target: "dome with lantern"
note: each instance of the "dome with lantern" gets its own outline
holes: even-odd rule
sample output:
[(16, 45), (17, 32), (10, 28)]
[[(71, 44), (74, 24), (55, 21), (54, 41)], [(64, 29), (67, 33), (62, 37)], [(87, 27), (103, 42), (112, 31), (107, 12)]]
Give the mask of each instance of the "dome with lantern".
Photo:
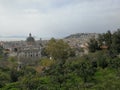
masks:
[(29, 44), (34, 44), (35, 42), (34, 36), (33, 38), (30, 32), (28, 39), (27, 37), (26, 42)]

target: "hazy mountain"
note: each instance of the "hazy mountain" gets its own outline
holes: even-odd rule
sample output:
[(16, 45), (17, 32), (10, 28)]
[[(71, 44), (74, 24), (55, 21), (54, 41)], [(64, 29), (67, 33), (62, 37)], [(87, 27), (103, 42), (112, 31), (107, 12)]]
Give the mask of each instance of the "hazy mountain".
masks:
[(98, 33), (75, 33), (77, 34), (72, 34), (64, 38), (67, 39), (74, 38), (78, 38), (91, 37), (98, 37)]

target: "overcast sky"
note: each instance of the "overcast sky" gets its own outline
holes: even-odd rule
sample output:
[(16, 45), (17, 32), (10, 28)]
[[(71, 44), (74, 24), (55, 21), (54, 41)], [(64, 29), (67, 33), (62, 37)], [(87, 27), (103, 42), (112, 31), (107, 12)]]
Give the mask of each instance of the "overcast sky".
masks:
[(78, 33), (83, 32), (93, 32), (100, 33), (108, 31), (106, 30), (110, 30), (114, 31), (118, 28), (120, 28), (120, 0), (0, 0), (0, 36), (13, 36), (11, 35), (18, 36), (25, 36), (29, 34), (30, 32), (35, 36), (43, 38), (49, 37), (53, 37), (57, 38), (60, 37), (64, 37), (70, 34)]

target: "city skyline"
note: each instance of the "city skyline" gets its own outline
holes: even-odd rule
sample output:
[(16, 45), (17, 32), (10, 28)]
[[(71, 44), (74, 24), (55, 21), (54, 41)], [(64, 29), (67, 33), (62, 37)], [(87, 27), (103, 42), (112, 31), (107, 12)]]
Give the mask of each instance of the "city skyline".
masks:
[(120, 26), (120, 7), (119, 5), (120, 1), (118, 0), (70, 0), (0, 0), (0, 36), (26, 36), (31, 32), (34, 36), (44, 38), (49, 38), (53, 37), (58, 38), (62, 38), (71, 34), (78, 33), (86, 33), (84, 32), (93, 33), (102, 33), (107, 31), (108, 30), (114, 31), (118, 29)]

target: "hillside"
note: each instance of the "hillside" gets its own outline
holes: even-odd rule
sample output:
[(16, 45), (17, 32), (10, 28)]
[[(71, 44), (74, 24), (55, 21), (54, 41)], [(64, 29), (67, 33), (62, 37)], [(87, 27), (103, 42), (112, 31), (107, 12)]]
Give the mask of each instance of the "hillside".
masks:
[(96, 33), (78, 33), (76, 34), (72, 34), (64, 38), (64, 41), (68, 43), (71, 47), (78, 48), (82, 47), (80, 46), (86, 43), (88, 43), (91, 38), (98, 38), (98, 34)]
[(75, 33), (77, 34), (72, 34), (66, 37), (65, 38), (65, 39), (76, 38), (76, 39), (79, 38), (85, 38), (98, 37), (98, 34), (96, 33)]

